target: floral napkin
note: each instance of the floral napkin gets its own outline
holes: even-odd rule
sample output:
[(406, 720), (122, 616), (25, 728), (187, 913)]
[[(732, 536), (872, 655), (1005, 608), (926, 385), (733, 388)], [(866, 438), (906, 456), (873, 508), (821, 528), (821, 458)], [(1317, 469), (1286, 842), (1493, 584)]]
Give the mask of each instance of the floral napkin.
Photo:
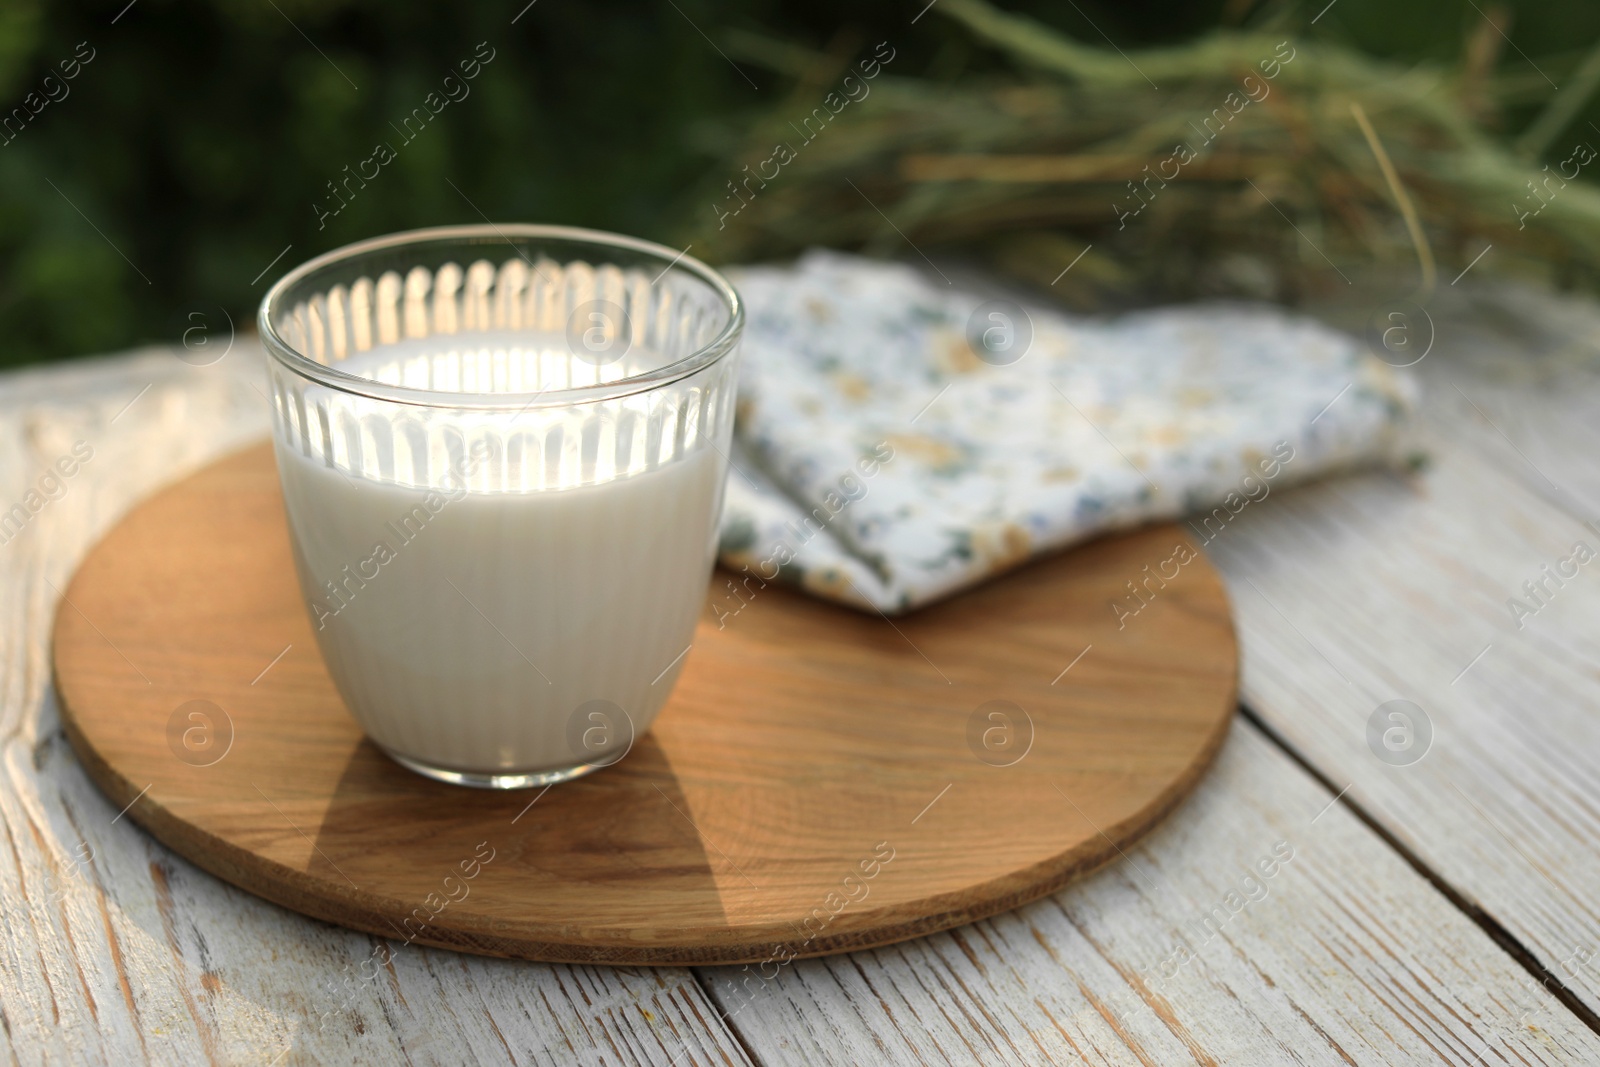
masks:
[(909, 610), (1104, 531), (1188, 515), (1199, 543), (1221, 534), (1234, 517), (1272, 490), (1337, 468), (1388, 459), (1418, 390), (1411, 376), (1376, 359), (1351, 337), (1270, 306), (1223, 304), (1182, 306), (1095, 320), (983, 298), (929, 281), (905, 266), (814, 250), (792, 267), (748, 267), (729, 272), (747, 302), (736, 441), (721, 533), (721, 559), (738, 576), (723, 611), (732, 612), (763, 582), (788, 581), (820, 596), (888, 615)]

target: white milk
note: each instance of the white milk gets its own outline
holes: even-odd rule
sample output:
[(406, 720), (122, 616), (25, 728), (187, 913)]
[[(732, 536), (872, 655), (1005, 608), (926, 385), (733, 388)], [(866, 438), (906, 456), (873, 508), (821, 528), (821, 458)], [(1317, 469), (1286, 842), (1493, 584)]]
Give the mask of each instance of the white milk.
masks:
[[(717, 451), (703, 442), (683, 456), (592, 483), (513, 492), (431, 475), (432, 491), (338, 469), (279, 444), (279, 466), (301, 583), (327, 667), (345, 700), (371, 738), (394, 755), (434, 768), (481, 774), (530, 774), (616, 758), (650, 725), (681, 671), (705, 594), (715, 547), (724, 470)], [(394, 347), (356, 356), (338, 366), (364, 376), (394, 378), (377, 367), (395, 364)], [(508, 461), (499, 461), (500, 484), (530, 484)], [(501, 389), (526, 389), (520, 375), (500, 376)], [(583, 368), (591, 379), (616, 375)], [(612, 704), (626, 712), (625, 720), (607, 712)]]

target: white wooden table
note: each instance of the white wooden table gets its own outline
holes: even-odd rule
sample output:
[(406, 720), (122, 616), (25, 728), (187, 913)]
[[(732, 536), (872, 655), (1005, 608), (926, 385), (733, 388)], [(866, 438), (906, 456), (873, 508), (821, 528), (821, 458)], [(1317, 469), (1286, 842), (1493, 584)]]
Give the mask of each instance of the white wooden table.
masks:
[[(1228, 578), (1243, 646), (1243, 708), (1219, 761), (1194, 798), (1123, 860), (1077, 886), (1013, 913), (893, 948), (792, 964), (767, 981), (733, 968), (608, 969), (491, 960), (411, 947), (371, 982), (354, 977), (373, 940), (287, 912), (200, 872), (123, 819), (90, 783), (60, 732), (47, 641), (59, 591), (94, 540), (146, 493), (267, 431), (257, 348), (243, 337), (218, 364), (197, 369), (158, 349), (0, 375), (0, 513), (38, 487), (44, 470), (80, 442), (94, 454), (0, 551), (0, 1047), (14, 1063), (971, 1063), (1600, 1063), (1600, 561), (1549, 589), (1533, 617), (1515, 619), (1506, 602), (1585, 542), (1599, 550), (1600, 418), (1600, 306), (1506, 289), (1443, 294), (1432, 306), (1440, 337), (1420, 370), (1428, 393), (1418, 439), (1432, 458), (1419, 474), (1361, 473), (1273, 494), (1244, 512), (1206, 549)], [(1372, 711), (1397, 698), (1424, 708), (1434, 736), (1424, 759), (1402, 767), (1380, 760), (1366, 739)]]

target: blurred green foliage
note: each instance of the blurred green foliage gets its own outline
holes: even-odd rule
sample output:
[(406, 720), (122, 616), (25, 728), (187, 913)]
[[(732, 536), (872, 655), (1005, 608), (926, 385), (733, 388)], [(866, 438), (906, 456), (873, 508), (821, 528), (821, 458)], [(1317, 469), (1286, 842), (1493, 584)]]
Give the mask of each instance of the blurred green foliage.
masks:
[[(0, 365), (60, 358), (179, 337), (189, 312), (223, 307), (242, 325), (273, 278), (295, 263), (352, 240), (398, 229), (493, 219), (593, 226), (662, 239), (711, 221), (701, 190), (755, 118), (793, 85), (782, 54), (865, 51), (885, 39), (897, 49), (893, 74), (946, 82), (995, 70), (1003, 61), (921, 0), (900, 4), (695, 0), (408, 5), (367, 0), (134, 0), (76, 6), (9, 0), (0, 9), (0, 108), (25, 114), (0, 140)], [(1507, 133), (1527, 123), (1600, 33), (1600, 5), (1563, 0), (1502, 5), (1453, 0), (1336, 0), (1332, 6), (1241, 0), (1046, 3), (1007, 2), (1091, 45), (1129, 47), (1185, 40), (1218, 24), (1289, 18), (1305, 32), (1395, 59), (1455, 63), (1484, 19), (1495, 19), (1510, 40), (1495, 70)], [(464, 99), (451, 103), (408, 144), (394, 128), (482, 43), (494, 51)], [(337, 215), (318, 219), (332, 204), (327, 186), (387, 142), (398, 154)], [(94, 58), (65, 82), (60, 64), (90, 51)], [(1592, 105), (1572, 125), (1600, 119)]]

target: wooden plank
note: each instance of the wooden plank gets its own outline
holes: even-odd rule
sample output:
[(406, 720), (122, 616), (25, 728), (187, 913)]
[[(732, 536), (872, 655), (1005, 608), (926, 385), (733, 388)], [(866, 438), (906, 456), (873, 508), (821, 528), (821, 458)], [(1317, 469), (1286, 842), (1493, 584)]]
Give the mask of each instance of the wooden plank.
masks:
[[(1600, 752), (1600, 600), (1595, 567), (1566, 564), (1579, 540), (1600, 552), (1600, 532), (1581, 521), (1600, 515), (1600, 482), (1594, 460), (1600, 405), (1600, 310), (1526, 291), (1474, 307), (1447, 293), (1431, 309), (1441, 330), (1435, 353), (1420, 367), (1427, 393), (1417, 442), (1431, 459), (1417, 476), (1370, 474), (1328, 481), (1254, 504), (1205, 548), (1230, 580), (1244, 652), (1242, 699), (1315, 766), (1437, 875), (1506, 930), (1593, 1011), (1600, 1006)], [(1390, 700), (1409, 700), (1421, 708), (1433, 732), (1432, 748), (1417, 763), (1368, 743), (1367, 720)], [(1546, 567), (1576, 568), (1574, 577), (1551, 579)]]
[[(1243, 728), (1194, 802), (1127, 860), (1081, 887), (1009, 915), (901, 947), (790, 965), (749, 1004), (728, 987), (742, 972), (705, 971), (721, 1005), (762, 1061), (950, 1060), (1140, 1062), (1333, 1061), (1386, 1062), (1425, 1057), (1461, 1062), (1559, 1062), (1597, 1058), (1592, 1035), (1338, 806), (1316, 817), (1331, 797)], [(22, 540), (0, 546), (0, 718), (8, 783), (0, 795), (8, 846), (0, 861), (0, 896), (18, 901), (25, 866), (32, 885), (84, 872), (53, 905), (75, 920), (68, 929), (37, 906), (7, 921), (0, 976), (8, 1054), (22, 1060), (205, 1059), (257, 1058), (277, 1034), (306, 1029), (319, 984), (358, 964), (372, 943), (254, 901), (175, 861), (122, 826), (77, 769), (53, 728), (41, 639), (54, 595), (26, 577), (34, 566), (58, 586), (91, 537), (69, 531), (101, 529), (166, 471), (188, 470), (215, 453), (244, 403), (194, 370), (138, 397), (153, 368), (137, 361), (17, 375), (0, 396), (0, 487), (24, 486), (80, 426), (102, 427), (133, 396), (120, 428), (153, 399), (170, 429), (105, 437), (126, 452), (108, 477), (137, 484), (76, 483), (47, 508), (82, 507), (62, 532), (34, 533), (31, 561), (18, 563)], [(494, 963), (421, 950), (409, 961), (397, 956), (389, 993), (362, 993), (359, 1034), (339, 1040), (306, 1034), (281, 1062), (394, 1058), (407, 1039), (424, 1062), (492, 1048), (496, 1029), (517, 1057), (739, 1063), (741, 1050), (680, 971), (624, 972)], [(1193, 928), (1276, 840), (1292, 841), (1297, 853), (1214, 938)], [(1247, 680), (1271, 637), (1293, 633), (1281, 620), (1245, 629)], [(151, 859), (166, 859), (173, 916), (198, 917), (191, 933), (176, 919), (168, 936)], [(1160, 968), (1187, 935), (1196, 959), (1162, 982)], [(100, 927), (97, 881), (103, 856), (110, 890)], [(68, 847), (86, 839), (96, 859), (78, 865)], [(659, 1007), (684, 1004), (664, 1027)], [(686, 1045), (692, 1019), (706, 1043)], [(456, 976), (454, 967), (503, 968)], [(1313, 669), (1303, 646), (1298, 666)]]
[[(1551, 1063), (1592, 1061), (1600, 1056), (1600, 1040), (1345, 808), (1250, 726), (1241, 723), (1191, 802), (1112, 868), (1091, 880), (1014, 912), (902, 945), (766, 969), (707, 968), (700, 973), (739, 1033), (764, 1063), (1277, 1063)], [(1064, 800), (1060, 818), (1080, 818)], [(937, 832), (937, 823), (905, 832)]]
[[(121, 817), (88, 780), (61, 736), (48, 670), (47, 634), (58, 593), (87, 547), (121, 512), (157, 486), (266, 431), (266, 406), (251, 362), (260, 352), (242, 341), (221, 365), (189, 368), (163, 350), (6, 376), (0, 388), (0, 512), (39, 491), (21, 531), (0, 535), (0, 918), (0, 1050), (17, 1063), (327, 1063), (576, 1061), (588, 1063), (731, 1064), (749, 1060), (689, 972), (527, 965), (410, 947), (374, 961), (375, 939), (304, 919), (235, 889), (179, 860)], [(40, 480), (82, 441), (72, 475)]]
[(1600, 395), (1600, 303), (1585, 295), (1558, 293), (1532, 286), (1480, 287), (1444, 300), (1437, 314), (1439, 360), (1421, 365), (1430, 388), (1427, 404), (1437, 425), (1455, 441), (1470, 447), (1518, 481), (1585, 521), (1600, 515), (1600, 429), (1594, 404)]

